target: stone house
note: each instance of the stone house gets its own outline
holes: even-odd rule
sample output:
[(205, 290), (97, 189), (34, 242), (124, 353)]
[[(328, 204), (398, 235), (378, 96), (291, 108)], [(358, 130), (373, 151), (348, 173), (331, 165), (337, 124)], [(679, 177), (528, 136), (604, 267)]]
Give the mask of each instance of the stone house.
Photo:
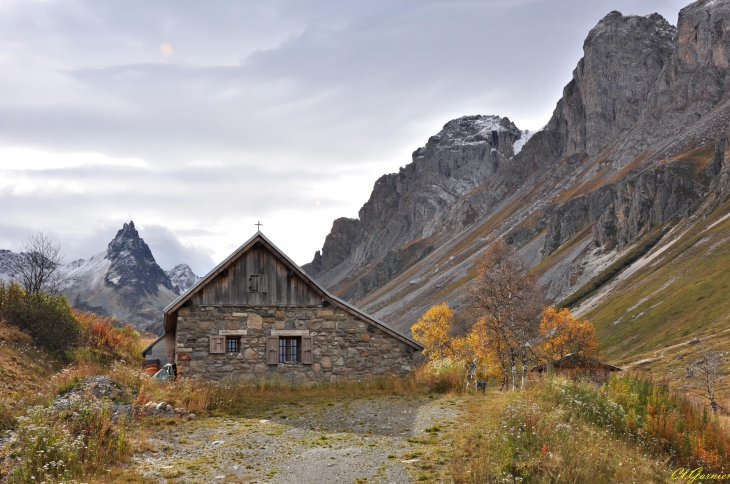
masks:
[(160, 364), (175, 363), (179, 377), (197, 377), (216, 380), (231, 378), (255, 381), (261, 378), (276, 378), (300, 382), (358, 380), (392, 376), (404, 376), (412, 372), (414, 356), (423, 346), (352, 305), (332, 295), (310, 277), (259, 231), (197, 283), (163, 310), (165, 334), (144, 350), (145, 359), (160, 359)]

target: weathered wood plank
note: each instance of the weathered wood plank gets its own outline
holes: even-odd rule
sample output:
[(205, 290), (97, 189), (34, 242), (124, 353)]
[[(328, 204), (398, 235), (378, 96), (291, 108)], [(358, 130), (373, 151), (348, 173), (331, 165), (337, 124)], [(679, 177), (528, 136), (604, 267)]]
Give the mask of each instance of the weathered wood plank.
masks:
[[(297, 276), (290, 277), (288, 267), (264, 247), (253, 247), (228, 266), (228, 276), (219, 275), (202, 288), (192, 299), (194, 304), (203, 305), (293, 305), (314, 306), (321, 302), (321, 297), (303, 280)], [(250, 276), (266, 274), (266, 292), (253, 292), (248, 289), (251, 284), (249, 280)]]

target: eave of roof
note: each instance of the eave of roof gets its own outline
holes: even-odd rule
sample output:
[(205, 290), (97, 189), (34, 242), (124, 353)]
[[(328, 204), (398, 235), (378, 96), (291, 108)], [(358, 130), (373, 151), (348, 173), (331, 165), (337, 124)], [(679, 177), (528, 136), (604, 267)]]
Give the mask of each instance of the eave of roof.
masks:
[(257, 242), (261, 242), (283, 259), (300, 277), (312, 286), (318, 292), (336, 306), (340, 305), (346, 310), (374, 324), (418, 351), (424, 350), (424, 346), (419, 343), (389, 327), (388, 325), (364, 312), (355, 306), (331, 294), (315, 280), (304, 271), (261, 232), (259, 231), (249, 239), (191, 287), (166, 307), (163, 311), (163, 316), (166, 324), (168, 314), (177, 310), (193, 295), (213, 279), (233, 261)]

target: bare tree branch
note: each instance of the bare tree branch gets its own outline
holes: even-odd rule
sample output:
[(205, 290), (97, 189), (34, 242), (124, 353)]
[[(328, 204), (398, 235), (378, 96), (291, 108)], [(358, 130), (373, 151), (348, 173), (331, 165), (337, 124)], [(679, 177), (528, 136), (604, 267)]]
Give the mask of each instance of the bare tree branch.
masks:
[(62, 263), (63, 257), (60, 253), (60, 244), (54, 244), (52, 240), (39, 230), (36, 235), (30, 238), (24, 243), (19, 257), (15, 259), (13, 269), (18, 282), (23, 288), (28, 296), (42, 292), (53, 294), (59, 293), (62, 277), (58, 270)]
[(705, 347), (704, 343), (702, 343), (696, 352), (699, 359), (692, 364), (690, 370), (690, 374), (699, 390), (697, 393), (707, 400), (713, 412), (715, 412), (719, 409), (719, 405), (716, 399), (717, 387), (720, 376), (719, 372), (721, 359), (720, 354), (716, 351)]
[(468, 298), (470, 306), (482, 314), (487, 334), (496, 353), (500, 356), (504, 375), (503, 387), (507, 386), (511, 374), (513, 390), (517, 385), (517, 376), (516, 367), (518, 357), (522, 368), (522, 385), (527, 381), (527, 362), (533, 356), (531, 346), (539, 334), (539, 323), (544, 299), (542, 291), (535, 277), (529, 273), (522, 261), (515, 257), (513, 249), (502, 240), (498, 240), (491, 243), (489, 248), (475, 263), (477, 274), (468, 291)]

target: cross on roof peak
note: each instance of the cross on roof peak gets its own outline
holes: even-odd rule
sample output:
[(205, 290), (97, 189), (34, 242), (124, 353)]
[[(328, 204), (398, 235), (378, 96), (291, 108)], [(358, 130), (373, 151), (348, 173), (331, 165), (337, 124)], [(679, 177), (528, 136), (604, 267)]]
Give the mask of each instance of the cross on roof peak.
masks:
[(264, 225), (261, 223), (259, 222), (261, 221), (257, 221), (257, 223), (255, 225), (257, 226), (257, 230), (260, 231), (260, 226)]

